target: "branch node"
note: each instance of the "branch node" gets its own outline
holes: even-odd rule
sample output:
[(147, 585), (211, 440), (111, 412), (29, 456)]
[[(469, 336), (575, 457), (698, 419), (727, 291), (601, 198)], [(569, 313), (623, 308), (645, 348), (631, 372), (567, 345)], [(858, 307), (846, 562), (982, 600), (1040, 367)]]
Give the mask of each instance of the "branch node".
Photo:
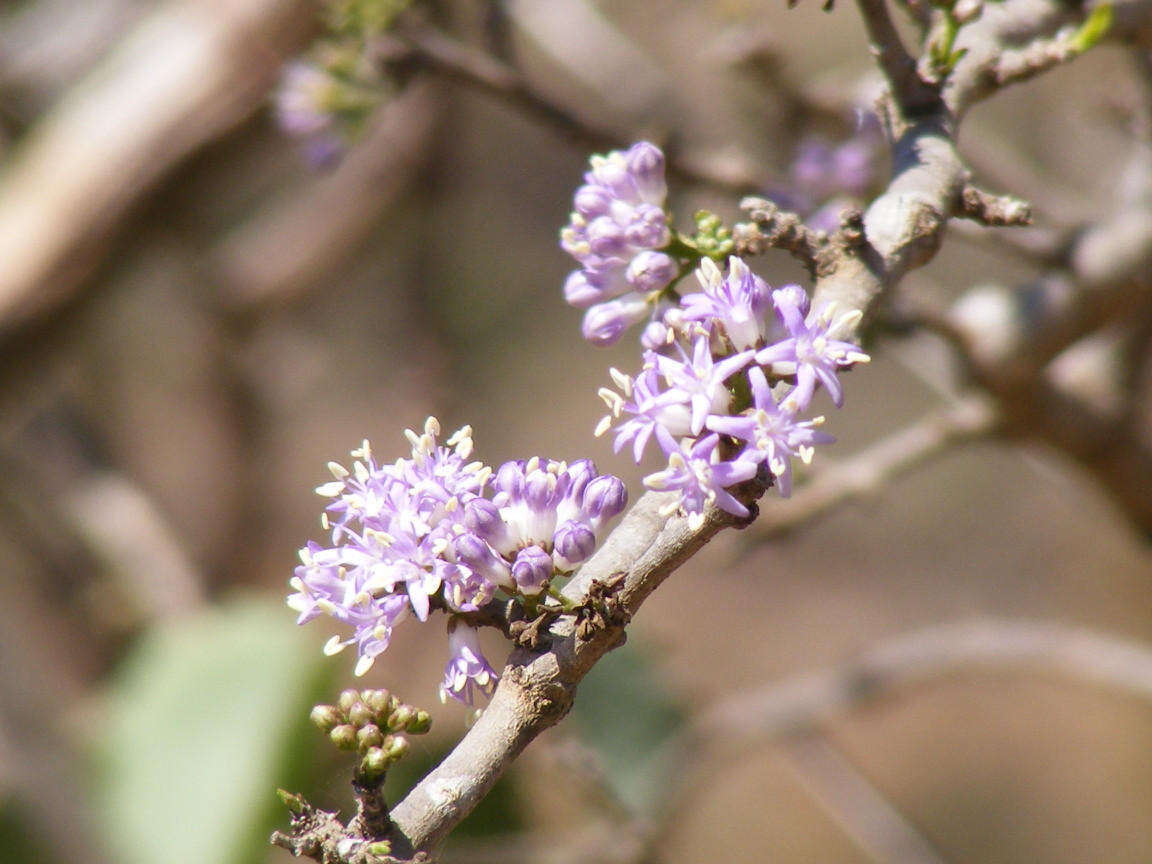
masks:
[(618, 595), (625, 582), (627, 573), (619, 572), (604, 581), (593, 579), (589, 588), (586, 600), (577, 611), (576, 635), (580, 640), (587, 641), (596, 633), (614, 627), (624, 627), (631, 621), (631, 616), (620, 601)]
[(960, 207), (958, 215), (990, 227), (1009, 227), (1028, 226), (1032, 224), (1031, 205), (1022, 199), (1010, 195), (998, 196), (985, 191), (968, 182), (962, 189)]
[(736, 255), (761, 255), (770, 247), (784, 250), (800, 261), (814, 275), (818, 253), (827, 240), (822, 234), (807, 227), (797, 213), (783, 210), (770, 200), (758, 197), (746, 197), (740, 203), (740, 208), (748, 213), (751, 222), (737, 223), (733, 229)]
[(510, 637), (518, 647), (532, 651), (539, 651), (549, 647), (551, 639), (547, 631), (552, 622), (560, 615), (562, 610), (557, 607), (548, 606), (541, 607), (536, 617), (530, 621), (526, 619), (514, 620), (509, 625), (508, 632)]

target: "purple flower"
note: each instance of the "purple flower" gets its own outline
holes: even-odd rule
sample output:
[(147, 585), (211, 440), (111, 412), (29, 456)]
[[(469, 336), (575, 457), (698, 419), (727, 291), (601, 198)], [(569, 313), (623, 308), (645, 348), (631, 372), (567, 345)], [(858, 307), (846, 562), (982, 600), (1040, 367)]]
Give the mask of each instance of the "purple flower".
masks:
[(683, 444), (669, 454), (668, 468), (645, 477), (644, 483), (650, 488), (657, 490), (679, 491), (680, 497), (671, 507), (665, 508), (666, 516), (681, 508), (688, 514), (690, 526), (695, 530), (703, 523), (705, 507), (711, 503), (730, 513), (743, 517), (749, 514), (747, 507), (726, 491), (728, 487), (752, 478), (758, 470), (755, 463), (742, 460), (720, 461), (717, 450), (719, 435), (712, 434), (698, 440), (689, 447)]
[(729, 258), (729, 272), (726, 279), (714, 262), (704, 257), (695, 273), (703, 291), (682, 296), (680, 317), (683, 321), (702, 323), (708, 330), (719, 324), (730, 345), (738, 351), (762, 346), (766, 337), (772, 303), (770, 289), (766, 282), (752, 273), (740, 258), (733, 256)]
[(511, 569), (513, 578), (520, 592), (529, 597), (539, 594), (546, 586), (553, 575), (554, 563), (551, 555), (538, 546), (528, 546), (519, 550)]
[(297, 60), (286, 65), (274, 99), (275, 114), (279, 125), (287, 134), (303, 141), (309, 162), (316, 167), (326, 167), (335, 163), (344, 153), (344, 144), (337, 128), (336, 116), (331, 108), (334, 92), (338, 85), (327, 72), (310, 63)]
[(857, 345), (837, 338), (853, 331), (862, 314), (855, 310), (837, 316), (834, 304), (827, 304), (805, 316), (808, 300), (801, 290), (794, 287), (773, 291), (773, 301), (789, 337), (758, 352), (755, 359), (760, 366), (770, 366), (775, 375), (796, 376), (796, 386), (781, 405), (783, 409), (793, 414), (806, 409), (810, 403), (817, 382), (822, 383), (837, 406), (842, 406), (843, 394), (836, 372), (839, 368), (869, 361), (869, 356), (861, 351)]
[(681, 360), (658, 354), (649, 355), (660, 373), (669, 385), (668, 394), (674, 394), (678, 401), (689, 405), (691, 409), (689, 430), (694, 435), (698, 435), (703, 429), (709, 413), (726, 413), (731, 402), (731, 395), (723, 383), (734, 374), (748, 365), (753, 356), (753, 351), (745, 351), (716, 361), (712, 355), (708, 335), (700, 334), (695, 340), (691, 358), (678, 344)]
[(660, 386), (660, 376), (656, 368), (654, 352), (647, 352), (645, 367), (634, 380), (613, 368), (609, 371), (623, 395), (603, 387), (599, 392), (611, 413), (602, 419), (596, 430), (597, 437), (608, 431), (613, 421), (625, 414), (633, 415), (618, 426), (613, 448), (616, 453), (628, 444), (632, 444), (634, 460), (639, 463), (649, 439), (655, 434), (661, 447), (666, 451), (675, 447), (675, 437), (689, 434), (691, 427), (691, 409), (680, 393), (663, 391)]
[(491, 695), (498, 680), (498, 675), (485, 658), (480, 650), (477, 629), (458, 623), (449, 635), (449, 641), (451, 657), (445, 669), (444, 679), (440, 687), (441, 702), (450, 698), (467, 705), (473, 705), (477, 691), (487, 696)]
[(745, 441), (748, 445), (738, 458), (757, 464), (763, 462), (777, 479), (777, 486), (782, 496), (789, 497), (791, 489), (791, 457), (799, 455), (806, 464), (810, 461), (813, 446), (834, 441), (832, 436), (815, 428), (823, 423), (823, 416), (807, 421), (798, 421), (795, 415), (784, 410), (776, 404), (763, 371), (757, 367), (748, 372), (754, 401), (754, 409), (738, 417), (709, 417), (708, 429)]
[(626, 151), (615, 151), (591, 158), (584, 185), (576, 191), (569, 223), (561, 232), (561, 247), (578, 261), (582, 268), (570, 274), (564, 286), (565, 299), (573, 306), (588, 309), (583, 324), (584, 337), (599, 345), (613, 344), (627, 328), (649, 317), (660, 293), (679, 275), (679, 267), (671, 257), (655, 250), (667, 246), (672, 238), (663, 204), (666, 193), (663, 156), (657, 147), (642, 141)]
[(582, 331), (585, 338), (594, 344), (605, 346), (614, 344), (628, 328), (648, 317), (650, 313), (650, 307), (646, 297), (636, 292), (631, 292), (613, 300), (598, 304), (588, 309), (583, 320)]
[[(333, 479), (316, 490), (330, 500), (321, 521), (331, 534), (331, 547), (311, 542), (300, 551), (301, 563), (290, 582), (294, 592), (287, 600), (301, 624), (325, 614), (352, 630), (351, 636), (330, 639), (325, 651), (333, 654), (354, 643), (359, 651), (356, 674), (364, 674), (389, 643), (394, 626), (409, 614), (424, 622), (437, 607), (453, 612), (474, 612), (492, 601), (499, 590), (521, 598), (539, 593), (555, 572), (568, 572), (593, 553), (601, 527), (622, 509), (627, 497), (620, 479), (598, 473), (589, 459), (566, 463), (536, 458), (506, 463), (495, 474), (480, 462), (470, 461), (473, 447), (470, 427), (464, 427), (439, 446), (439, 423), (430, 417), (421, 434), (406, 430), (412, 457), (378, 465), (367, 442), (355, 452), (351, 469), (330, 462)], [(492, 499), (483, 497), (491, 483)]]

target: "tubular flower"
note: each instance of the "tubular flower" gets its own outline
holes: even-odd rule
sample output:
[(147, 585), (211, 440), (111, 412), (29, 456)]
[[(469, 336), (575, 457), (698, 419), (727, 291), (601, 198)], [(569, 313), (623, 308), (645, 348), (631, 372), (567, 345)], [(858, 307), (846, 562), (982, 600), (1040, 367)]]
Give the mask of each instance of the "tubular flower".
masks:
[(651, 316), (653, 299), (680, 273), (677, 263), (660, 249), (669, 245), (671, 234), (663, 207), (666, 190), (663, 153), (649, 142), (639, 142), (626, 151), (615, 151), (591, 158), (584, 185), (576, 191), (569, 223), (561, 232), (561, 247), (578, 261), (582, 268), (570, 274), (564, 288), (565, 299), (574, 307), (587, 309), (582, 330), (586, 338), (596, 344), (607, 345), (616, 342), (627, 328)]
[(567, 574), (593, 553), (607, 523), (623, 510), (628, 497), (620, 478), (599, 474), (589, 459), (567, 463), (537, 458), (506, 463), (496, 471), (470, 459), (473, 447), (470, 427), (463, 427), (440, 446), (438, 421), (430, 417), (421, 434), (407, 430), (412, 455), (390, 464), (378, 464), (367, 442), (354, 451), (351, 469), (330, 462), (333, 479), (316, 490), (330, 500), (320, 522), (330, 532), (331, 547), (310, 542), (301, 551), (287, 604), (299, 613), (298, 624), (326, 614), (353, 631), (348, 637), (334, 636), (324, 650), (331, 654), (355, 644), (359, 655), (355, 673), (364, 674), (388, 645), (395, 625), (410, 615), (425, 622), (437, 608), (449, 613), (456, 636), (445, 691), (454, 698), (491, 690), (480, 669), (490, 669), (468, 637), (459, 617), (479, 610), (501, 595), (519, 602), (540, 595), (557, 576)]
[[(744, 517), (748, 508), (727, 489), (759, 475), (769, 474), (783, 496), (791, 493), (793, 457), (809, 462), (815, 446), (835, 440), (819, 429), (823, 417), (804, 418), (818, 385), (824, 387), (838, 407), (844, 401), (839, 371), (870, 359), (850, 338), (860, 319), (859, 312), (839, 312), (829, 304), (812, 310), (807, 293), (795, 284), (774, 290), (738, 256), (730, 256), (723, 268), (693, 238), (680, 238), (679, 255), (697, 254), (699, 263), (695, 271), (698, 290), (676, 294), (680, 268), (659, 249), (671, 240), (660, 207), (665, 193), (662, 158), (652, 144), (640, 143), (629, 150), (592, 158), (592, 168), (575, 197), (575, 211), (562, 234), (562, 247), (581, 262), (582, 269), (569, 275), (564, 296), (574, 305), (587, 309), (583, 335), (600, 344), (615, 342), (631, 325), (647, 320), (640, 341), (645, 350), (641, 370), (635, 377), (611, 368), (614, 387), (598, 391), (610, 411), (595, 428), (598, 436), (612, 431), (615, 452), (627, 447), (639, 463), (650, 441), (655, 441), (667, 459), (666, 467), (645, 477), (647, 487), (680, 492), (677, 506), (697, 522), (710, 504)], [(587, 537), (575, 528), (556, 533), (553, 544), (566, 550), (553, 556), (583, 555)]]

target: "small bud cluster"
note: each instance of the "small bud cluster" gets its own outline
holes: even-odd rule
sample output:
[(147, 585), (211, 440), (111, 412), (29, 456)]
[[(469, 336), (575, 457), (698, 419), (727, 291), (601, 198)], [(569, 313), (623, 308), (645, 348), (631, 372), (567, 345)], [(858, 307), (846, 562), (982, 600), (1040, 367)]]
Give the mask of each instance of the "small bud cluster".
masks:
[[(792, 457), (810, 461), (814, 446), (834, 439), (818, 429), (823, 417), (805, 418), (818, 384), (824, 386), (838, 407), (843, 397), (838, 371), (870, 358), (845, 338), (861, 319), (858, 312), (839, 313), (830, 304), (812, 309), (806, 291), (794, 285), (773, 290), (736, 255), (728, 259), (727, 273), (690, 238), (678, 238), (681, 248), (696, 252), (698, 290), (680, 295), (672, 278), (629, 301), (639, 305), (634, 314), (613, 313), (612, 338), (592, 341), (612, 342), (631, 324), (650, 319), (640, 339), (645, 350), (641, 372), (634, 377), (611, 369), (616, 390), (600, 390), (610, 412), (597, 427), (597, 435), (615, 430), (614, 449), (629, 447), (637, 463), (652, 439), (667, 457), (667, 467), (644, 479), (649, 488), (679, 492), (668, 513), (680, 508), (699, 525), (709, 503), (736, 515), (748, 516), (748, 508), (727, 490), (767, 470), (784, 496), (790, 493)], [(592, 158), (593, 171), (575, 198), (577, 211), (561, 237), (565, 250), (593, 253), (591, 222), (581, 221), (588, 206), (582, 203), (603, 165), (616, 166), (617, 186), (628, 188), (632, 153), (644, 153), (644, 164), (664, 166), (654, 145), (641, 143), (626, 152)], [(578, 273), (570, 277), (564, 291), (571, 301), (573, 283), (584, 286), (589, 278)], [(707, 226), (718, 242), (727, 240), (712, 219)], [(774, 384), (792, 384), (790, 391), (776, 398)], [(659, 200), (665, 195), (661, 171)], [(591, 337), (585, 317), (585, 336)]]
[(429, 417), (422, 434), (407, 430), (413, 456), (388, 464), (378, 464), (367, 442), (354, 452), (351, 470), (334, 462), (328, 465), (334, 480), (319, 487), (316, 492), (331, 499), (321, 522), (331, 533), (331, 547), (310, 543), (301, 551), (287, 604), (299, 612), (298, 624), (326, 614), (352, 629), (350, 638), (332, 637), (325, 650), (333, 654), (354, 643), (359, 653), (356, 674), (364, 674), (388, 645), (395, 626), (410, 614), (425, 622), (435, 608), (448, 613), (451, 655), (440, 694), (471, 705), (476, 693), (490, 694), (498, 677), (481, 652), (472, 614), (503, 597), (532, 609), (549, 596), (554, 580), (568, 575), (593, 553), (608, 524), (625, 507), (628, 495), (620, 478), (599, 474), (589, 459), (568, 463), (535, 457), (506, 463), (496, 470), (470, 459), (473, 447), (470, 427), (464, 427), (439, 446), (439, 422)]
[(358, 774), (362, 779), (371, 780), (379, 777), (408, 751), (409, 744), (403, 733), (411, 735), (425, 734), (431, 727), (431, 718), (426, 711), (402, 703), (385, 689), (347, 690), (341, 693), (335, 705), (316, 705), (309, 718), (339, 749), (358, 752), (362, 756)]
[(282, 130), (302, 143), (306, 158), (316, 167), (327, 167), (339, 160), (345, 151), (347, 140), (356, 133), (369, 115), (383, 99), (389, 88), (373, 56), (375, 40), (409, 4), (411, 0), (325, 0), (327, 37), (316, 43), (306, 56), (297, 58), (285, 66), (274, 99), (275, 116)]
[(663, 207), (666, 191), (663, 153), (651, 143), (639, 142), (626, 151), (614, 151), (604, 156), (593, 156), (583, 185), (576, 192), (570, 222), (561, 232), (561, 247), (580, 262), (581, 269), (570, 273), (564, 288), (565, 298), (574, 307), (586, 309), (583, 325), (584, 338), (604, 346), (616, 342), (627, 328), (649, 316), (651, 303), (679, 274), (678, 262), (660, 250), (670, 242), (671, 234)]

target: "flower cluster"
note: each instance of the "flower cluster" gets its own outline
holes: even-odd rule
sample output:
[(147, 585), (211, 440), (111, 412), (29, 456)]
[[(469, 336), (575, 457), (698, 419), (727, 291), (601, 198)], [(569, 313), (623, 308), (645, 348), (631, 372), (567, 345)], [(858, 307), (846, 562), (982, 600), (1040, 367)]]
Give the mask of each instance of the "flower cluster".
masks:
[(591, 158), (591, 170), (585, 174), (585, 184), (577, 190), (568, 226), (561, 233), (561, 246), (579, 262), (582, 268), (570, 274), (564, 288), (565, 299), (574, 307), (587, 309), (582, 327), (585, 338), (602, 346), (616, 342), (628, 327), (648, 317), (652, 300), (679, 275), (678, 263), (660, 249), (668, 245), (672, 237), (663, 207), (666, 192), (663, 153), (651, 143), (639, 142), (625, 152), (619, 151)]
[(620, 478), (599, 474), (589, 459), (568, 463), (537, 458), (508, 462), (495, 471), (470, 458), (473, 446), (470, 427), (463, 427), (440, 446), (438, 421), (429, 417), (422, 434), (407, 430), (413, 455), (390, 464), (378, 464), (367, 442), (354, 452), (351, 469), (329, 462), (334, 479), (316, 490), (330, 500), (321, 522), (332, 535), (329, 548), (313, 542), (302, 549), (288, 601), (303, 623), (325, 613), (353, 630), (350, 637), (333, 636), (325, 650), (333, 654), (354, 643), (359, 653), (356, 674), (364, 674), (388, 645), (395, 626), (409, 615), (426, 622), (434, 608), (448, 612), (451, 654), (440, 695), (471, 704), (476, 692), (491, 693), (498, 676), (484, 657), (467, 617), (500, 596), (535, 605), (557, 577), (568, 574), (592, 554), (607, 522), (623, 510), (628, 496)]
[[(644, 478), (647, 487), (679, 492), (669, 511), (680, 508), (698, 525), (708, 503), (743, 517), (749, 510), (728, 490), (766, 470), (784, 496), (790, 494), (792, 457), (809, 462), (815, 445), (834, 440), (820, 429), (823, 417), (805, 418), (818, 384), (824, 387), (838, 407), (843, 398), (838, 371), (870, 358), (846, 338), (861, 320), (858, 312), (839, 313), (831, 304), (812, 309), (806, 291), (794, 285), (773, 290), (738, 257), (729, 257), (726, 273), (708, 256), (698, 255), (697, 290), (679, 294), (672, 277), (664, 276), (645, 296), (635, 291), (589, 309), (584, 336), (600, 342), (614, 341), (628, 325), (650, 318), (641, 338), (644, 349), (642, 370), (635, 377), (611, 370), (616, 389), (600, 390), (610, 412), (597, 427), (598, 436), (615, 429), (614, 449), (629, 447), (637, 463), (653, 439), (667, 459), (667, 467)], [(570, 253), (594, 256), (592, 226), (605, 215), (589, 221), (581, 215), (592, 208), (581, 201), (605, 201), (599, 212), (609, 213), (623, 193), (608, 196), (601, 176), (615, 177), (617, 189), (641, 188), (633, 154), (644, 154), (644, 165), (664, 165), (654, 145), (643, 143), (605, 157), (592, 157), (593, 170), (576, 196), (576, 210), (561, 242)], [(586, 296), (592, 277), (582, 272), (571, 275), (564, 290), (569, 299)], [(632, 212), (623, 206), (611, 222), (622, 235)], [(601, 339), (589, 319), (597, 326), (611, 320)], [(647, 224), (661, 224), (668, 242), (666, 222), (649, 216)], [(619, 302), (609, 312), (592, 312)], [(665, 193), (661, 175), (659, 201)]]

